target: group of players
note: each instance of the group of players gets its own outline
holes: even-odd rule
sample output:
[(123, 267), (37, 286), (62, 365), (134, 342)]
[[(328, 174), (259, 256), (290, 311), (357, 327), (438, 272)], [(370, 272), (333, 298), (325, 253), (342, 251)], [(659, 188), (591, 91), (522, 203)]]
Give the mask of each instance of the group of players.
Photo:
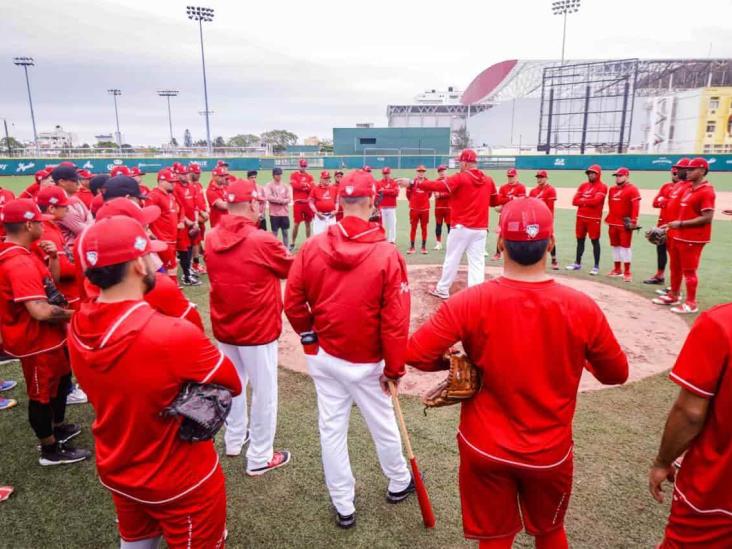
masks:
[[(541, 171), (531, 197), (502, 193), (478, 167), (475, 151), (465, 149), (458, 158), (459, 172), (429, 182), (420, 172), (415, 180), (375, 180), (367, 168), (337, 175), (338, 186), (331, 186), (326, 172), (314, 186), (304, 164), (294, 175), (291, 196), (277, 168), (264, 190), (256, 184), (256, 172), (237, 180), (222, 162), (213, 170), (204, 212), (199, 168), (177, 165), (158, 172), (156, 189), (147, 190), (131, 171), (93, 177), (64, 162), (24, 192), (35, 198), (4, 198), (0, 215), (5, 238), (0, 245), (0, 328), (6, 353), (20, 360), (26, 382), (29, 421), (40, 443), (41, 466), (82, 462), (92, 454), (68, 444), (82, 429), (64, 420), (72, 370), (93, 407), (96, 462), (100, 480), (112, 493), (123, 548), (152, 549), (164, 537), (170, 547), (223, 547), (226, 533), (226, 496), (223, 473), (212, 441), (184, 442), (177, 436), (180, 420), (160, 415), (187, 382), (217, 384), (230, 390), (235, 397), (224, 437), (225, 455), (239, 456), (247, 444), (245, 474), (256, 478), (291, 462), (289, 450), (274, 450), (278, 408), (277, 357), (283, 311), (300, 338), (316, 391), (324, 477), (339, 527), (356, 525), (355, 488), (347, 447), (350, 411), (355, 403), (364, 417), (388, 483), (385, 498), (393, 504), (406, 500), (415, 487), (404, 458), (388, 389), (406, 375), (405, 363), (428, 372), (448, 367), (443, 355), (459, 341), (484, 378), (480, 392), (463, 406), (458, 434), (462, 512), (465, 536), (480, 541), (480, 547), (509, 547), (524, 526), (540, 547), (567, 547), (564, 519), (572, 488), (572, 422), (580, 376), (585, 368), (605, 384), (622, 384), (628, 377), (628, 362), (600, 309), (588, 296), (554, 282), (544, 267), (554, 247), (553, 205), (556, 199)], [(723, 547), (732, 534), (732, 445), (732, 425), (726, 412), (732, 404), (732, 377), (726, 367), (732, 354), (732, 306), (719, 306), (701, 315), (670, 376), (681, 388), (650, 475), (651, 492), (660, 500), (662, 482), (676, 473), (674, 462), (684, 454), (663, 547)], [(405, 260), (390, 240), (390, 196), (396, 200), (401, 185), (409, 195), (439, 193), (450, 207), (443, 276), (431, 293), (447, 301), (409, 338), (410, 291)], [(682, 230), (702, 227), (709, 214), (707, 164), (695, 158), (678, 177), (686, 187), (675, 214), (662, 220), (674, 234), (667, 240), (671, 252), (672, 288), (664, 302), (680, 298), (672, 276), (676, 260), (690, 283), (683, 259), (703, 246)], [(619, 273), (627, 254), (639, 207), (622, 168), (610, 193), (611, 241)], [(587, 214), (605, 194), (598, 167), (591, 167), (574, 201), (578, 208), (578, 243), (589, 234), (594, 246), (600, 221)], [(210, 316), (216, 347), (205, 336), (200, 315), (177, 286), (176, 260), (180, 261), (184, 284), (194, 284), (206, 268), (210, 283)], [(485, 283), (485, 246), (490, 207), (501, 206), (498, 251), (504, 257), (504, 275)], [(293, 255), (287, 245), (281, 215), (292, 199), (296, 208), (292, 245), (299, 226), (312, 212), (315, 234)], [(448, 297), (463, 253), (469, 258), (468, 289)], [(262, 227), (265, 203), (269, 204), (271, 230), (281, 230), (284, 242)], [(409, 217), (421, 224), (421, 209)]]

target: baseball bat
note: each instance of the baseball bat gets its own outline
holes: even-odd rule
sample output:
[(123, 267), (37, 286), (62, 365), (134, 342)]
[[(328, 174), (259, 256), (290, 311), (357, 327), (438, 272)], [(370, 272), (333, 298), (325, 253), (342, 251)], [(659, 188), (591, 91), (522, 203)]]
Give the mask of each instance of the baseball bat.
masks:
[(410, 464), (415, 485), (415, 489), (419, 504), (425, 528), (433, 528), (435, 525), (435, 518), (430, 499), (425, 486), (415, 457), (413, 453), (411, 444), (397, 394), (397, 386), (395, 382), (391, 380), (388, 382), (396, 415)]

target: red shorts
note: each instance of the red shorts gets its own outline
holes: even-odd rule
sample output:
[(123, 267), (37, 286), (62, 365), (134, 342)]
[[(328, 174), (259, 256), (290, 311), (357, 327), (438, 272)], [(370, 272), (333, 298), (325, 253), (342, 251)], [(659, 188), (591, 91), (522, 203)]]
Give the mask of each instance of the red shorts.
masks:
[(308, 223), (313, 220), (314, 214), (308, 202), (302, 203), (295, 202), (293, 208), (293, 218), (295, 223), (298, 223), (304, 221)]
[(450, 225), (450, 215), (451, 211), (450, 208), (435, 208), (434, 212), (435, 218), (435, 222), (437, 225), (441, 224), (445, 224)]
[(701, 243), (692, 243), (674, 240), (673, 246), (674, 250), (678, 255), (680, 266), (682, 271), (696, 271), (699, 266), (702, 253), (705, 244)]
[(204, 484), (182, 497), (165, 504), (147, 504), (138, 502), (116, 493), (111, 493), (117, 514), (120, 537), (125, 541), (132, 542), (163, 536), (171, 549), (197, 547), (204, 548), (224, 547), (224, 537), (226, 526), (226, 497), (224, 476), (220, 466), (216, 471)]
[(729, 548), (732, 538), (732, 518), (721, 513), (699, 513), (695, 511), (675, 492), (673, 496), (670, 514), (663, 541), (657, 549), (720, 549)]
[(57, 396), (60, 379), (71, 372), (67, 351), (65, 345), (53, 350), (28, 357), (21, 358), (20, 360), (26, 384), (28, 398), (45, 404), (49, 403), (51, 399)]
[(632, 241), (633, 231), (628, 230), (623, 227), (614, 225), (609, 225), (609, 232), (610, 246), (615, 247), (630, 248)]
[(409, 209), (409, 216), (410, 224), (416, 227), (420, 223), (424, 226), (428, 225), (429, 219), (429, 210), (419, 210)]
[(469, 445), (458, 434), (458, 443), (460, 456), (459, 479), (464, 535), (470, 539), (487, 539), (513, 536), (522, 530), (522, 523), (530, 535), (544, 535), (562, 528), (572, 489), (573, 463), (572, 455), (559, 465), (550, 469), (537, 469), (507, 465), (489, 458)]
[(192, 245), (190, 237), (187, 228), (183, 229), (178, 229), (177, 235), (176, 248), (177, 251), (187, 251)]
[(192, 243), (192, 245), (197, 245), (203, 242), (205, 235), (206, 228), (206, 224), (199, 221), (198, 225), (199, 229), (199, 233), (195, 238), (191, 239)]
[(600, 239), (601, 229), (601, 222), (599, 219), (595, 220), (581, 217), (577, 217), (576, 222), (576, 238), (583, 239), (589, 235), (590, 239), (595, 240)]
[(176, 243), (168, 243), (168, 248), (162, 252), (158, 252), (158, 255), (163, 264), (163, 268), (167, 271), (175, 271), (177, 267)]

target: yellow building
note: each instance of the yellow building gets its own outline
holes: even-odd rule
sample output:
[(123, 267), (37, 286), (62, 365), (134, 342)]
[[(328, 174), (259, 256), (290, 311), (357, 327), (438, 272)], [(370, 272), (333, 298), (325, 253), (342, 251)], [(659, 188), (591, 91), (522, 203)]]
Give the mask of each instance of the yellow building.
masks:
[(732, 87), (709, 87), (702, 90), (700, 105), (695, 152), (705, 154), (718, 153), (732, 153)]

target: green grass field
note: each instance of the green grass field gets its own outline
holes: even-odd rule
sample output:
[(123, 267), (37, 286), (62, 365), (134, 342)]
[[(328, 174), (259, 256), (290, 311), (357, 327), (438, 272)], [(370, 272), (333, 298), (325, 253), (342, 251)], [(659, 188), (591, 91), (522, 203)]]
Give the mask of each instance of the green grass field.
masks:
[[(435, 410), (424, 416), (418, 398), (402, 397), (413, 446), (423, 468), (437, 518), (437, 527), (432, 531), (424, 531), (415, 498), (397, 507), (384, 503), (386, 483), (380, 471), (372, 443), (359, 414), (353, 414), (350, 444), (352, 464), (357, 480), (358, 526), (351, 531), (341, 531), (334, 525), (320, 461), (316, 400), (312, 382), (307, 377), (281, 368), (279, 424), (276, 445), (293, 451), (293, 462), (285, 468), (257, 480), (246, 477), (241, 459), (224, 459), (229, 499), (229, 546), (234, 547), (412, 547), (437, 548), (471, 546), (463, 540), (457, 483), (458, 456), (455, 440), (458, 408)], [(647, 493), (646, 472), (656, 451), (665, 417), (677, 390), (662, 374), (625, 387), (580, 395), (575, 422), (575, 485), (567, 519), (571, 547), (653, 547), (661, 539), (668, 506), (657, 505)], [(13, 484), (17, 493), (8, 501), (0, 504), (0, 546), (19, 548), (76, 547), (115, 547), (118, 543), (111, 498), (97, 481), (93, 462), (62, 468), (42, 468), (37, 465), (36, 443), (26, 419), (26, 400), (22, 384), (9, 395), (19, 399), (19, 407), (0, 413), (0, 484)], [(703, 308), (732, 299), (732, 284), (726, 268), (732, 255), (732, 225), (715, 221), (713, 241), (704, 252), (701, 271), (700, 301)], [(647, 296), (653, 292), (639, 282), (655, 268), (655, 249), (639, 237), (634, 243), (636, 281), (629, 285), (599, 277), (598, 281), (617, 285)], [(561, 210), (557, 215), (558, 250), (562, 266), (574, 259), (573, 212)], [(77, 444), (92, 447), (93, 441), (88, 429), (94, 417), (90, 405), (71, 407), (68, 418), (86, 427)], [(187, 290), (206, 318), (208, 313), (207, 285)], [(406, 204), (399, 205), (399, 246), (404, 250), (407, 238)], [(431, 251), (428, 256), (408, 256), (409, 263), (441, 263), (444, 253)], [(22, 380), (19, 366), (15, 363), (0, 369), (2, 377)], [(603, 269), (610, 269), (609, 248), (603, 235)], [(532, 547), (530, 538), (523, 536), (517, 540), (517, 547)], [(496, 240), (492, 234), (487, 248), (492, 251)], [(651, 217), (640, 220), (646, 227), (654, 221)], [(570, 276), (589, 276), (584, 271)]]

